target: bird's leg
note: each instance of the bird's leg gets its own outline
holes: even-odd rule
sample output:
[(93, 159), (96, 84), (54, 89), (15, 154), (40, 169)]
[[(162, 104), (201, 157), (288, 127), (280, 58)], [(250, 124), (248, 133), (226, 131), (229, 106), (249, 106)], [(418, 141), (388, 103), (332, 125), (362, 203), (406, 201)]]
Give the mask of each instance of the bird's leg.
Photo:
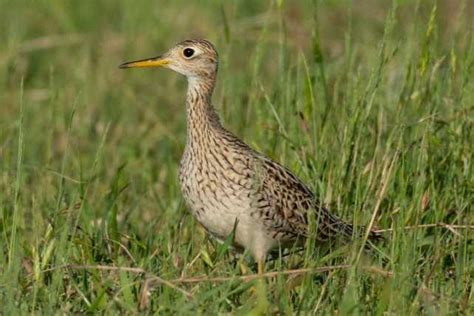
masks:
[(265, 261), (263, 259), (259, 259), (257, 263), (258, 267), (258, 275), (261, 276), (263, 275), (265, 268)]
[(265, 262), (264, 258), (257, 259), (258, 278), (255, 283), (252, 287), (251, 290), (255, 299), (256, 304), (254, 305), (249, 314), (258, 315), (263, 315), (267, 314), (270, 305), (267, 296), (267, 290), (266, 281), (263, 277), (264, 272), (265, 268)]

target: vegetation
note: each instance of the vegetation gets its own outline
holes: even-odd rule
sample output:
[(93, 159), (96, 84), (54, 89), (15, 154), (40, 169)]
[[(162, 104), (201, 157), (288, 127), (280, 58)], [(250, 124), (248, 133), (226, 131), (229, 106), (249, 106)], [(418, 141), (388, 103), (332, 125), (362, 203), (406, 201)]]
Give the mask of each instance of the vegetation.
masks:
[[(0, 305), (4, 314), (45, 313), (135, 313), (141, 308), (154, 312), (180, 314), (200, 312), (213, 314), (231, 312), (377, 314), (441, 314), (474, 312), (473, 285), (474, 266), (473, 215), (474, 192), (473, 151), (474, 71), (473, 4), (470, 0), (318, 1), (173, 1), (160, 4), (154, 1), (4, 1), (0, 1), (0, 203)], [(165, 70), (122, 71), (117, 68), (121, 62), (158, 55), (182, 39), (204, 37), (214, 42), (220, 53), (220, 71), (214, 101), (226, 126), (253, 146), (296, 172), (335, 213), (356, 224), (373, 225), (384, 231), (387, 240), (367, 255), (360, 241), (326, 252), (308, 242), (307, 250), (267, 262), (265, 285), (251, 278), (256, 269), (246, 255), (236, 259), (228, 247), (211, 241), (186, 210), (178, 185), (177, 169), (185, 141), (185, 78)]]

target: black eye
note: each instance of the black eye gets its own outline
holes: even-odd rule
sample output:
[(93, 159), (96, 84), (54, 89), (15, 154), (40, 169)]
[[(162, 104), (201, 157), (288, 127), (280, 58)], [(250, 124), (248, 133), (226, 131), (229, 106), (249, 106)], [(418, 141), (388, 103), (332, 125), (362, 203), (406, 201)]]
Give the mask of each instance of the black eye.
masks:
[(195, 51), (193, 50), (195, 49), (189, 48), (185, 48), (183, 51), (183, 55), (188, 58), (192, 57), (193, 56)]

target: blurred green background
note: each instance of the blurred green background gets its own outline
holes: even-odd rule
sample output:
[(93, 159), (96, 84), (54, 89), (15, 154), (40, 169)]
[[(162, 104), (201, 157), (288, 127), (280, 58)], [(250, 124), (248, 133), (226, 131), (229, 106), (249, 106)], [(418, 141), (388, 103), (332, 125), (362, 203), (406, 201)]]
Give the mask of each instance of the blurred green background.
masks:
[[(352, 314), (473, 312), (472, 279), (474, 271), (472, 234), (474, 183), (472, 163), (474, 86), (472, 78), (474, 54), (473, 39), (474, 4), (471, 0), (320, 1), (0, 1), (0, 246), (0, 302), (5, 314), (30, 313), (136, 312), (141, 307), (153, 312), (175, 313), (278, 312), (284, 313), (311, 312)], [(218, 85), (213, 99), (225, 125), (255, 148), (295, 171), (336, 214), (357, 224), (367, 224), (374, 213), (377, 227), (394, 230), (386, 232), (388, 241), (379, 248), (390, 260), (384, 265), (381, 259), (357, 259), (358, 246), (345, 248), (334, 254), (321, 254), (316, 250), (267, 263), (267, 271), (346, 264), (355, 268), (322, 274), (269, 279), (265, 293), (251, 291), (252, 282), (241, 281), (178, 283), (190, 296), (170, 286), (156, 285), (143, 305), (144, 274), (99, 270), (96, 266), (137, 267), (168, 280), (198, 276), (236, 276), (254, 269), (245, 259), (234, 260), (230, 252), (209, 240), (187, 212), (178, 187), (177, 170), (185, 142), (185, 79), (167, 70), (118, 70), (122, 62), (159, 55), (183, 39), (206, 38), (214, 43), (220, 55)], [(387, 277), (360, 268), (367, 265), (393, 274)]]

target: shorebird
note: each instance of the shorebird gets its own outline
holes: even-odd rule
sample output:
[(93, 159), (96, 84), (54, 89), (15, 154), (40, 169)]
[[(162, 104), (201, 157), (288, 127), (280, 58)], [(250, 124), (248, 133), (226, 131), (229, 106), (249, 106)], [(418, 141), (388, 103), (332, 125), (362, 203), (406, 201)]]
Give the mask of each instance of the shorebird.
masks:
[[(288, 169), (253, 149), (222, 126), (211, 100), (216, 81), (218, 66), (218, 53), (209, 41), (199, 39), (180, 42), (161, 56), (124, 63), (119, 68), (164, 67), (175, 71), (187, 77), (188, 84), (186, 100), (187, 126), (187, 141), (180, 165), (179, 180), (182, 192), (189, 208), (196, 220), (213, 236), (222, 240), (233, 234), (234, 244), (241, 249), (248, 249), (258, 264), (258, 272), (262, 274), (267, 253), (278, 247), (292, 247), (295, 243), (304, 241), (310, 234), (315, 233), (317, 242), (325, 242), (342, 235), (348, 239), (355, 235), (353, 226), (331, 213), (319, 203), (314, 193)], [(316, 222), (316, 232), (309, 231), (309, 218), (312, 212)], [(368, 234), (369, 239), (376, 240), (381, 237), (371, 229)]]

